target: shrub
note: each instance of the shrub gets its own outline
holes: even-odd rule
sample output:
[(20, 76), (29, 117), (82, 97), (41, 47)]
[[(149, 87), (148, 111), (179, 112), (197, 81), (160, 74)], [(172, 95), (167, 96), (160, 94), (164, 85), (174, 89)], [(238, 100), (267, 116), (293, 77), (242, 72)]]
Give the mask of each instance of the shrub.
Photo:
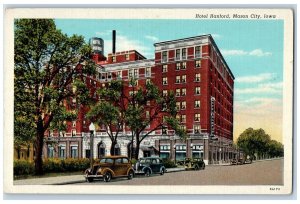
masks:
[(164, 164), (165, 168), (175, 168), (176, 166), (175, 162), (169, 159), (162, 159), (162, 163)]
[(26, 160), (14, 160), (14, 174), (15, 176), (24, 175), (29, 175), (34, 173), (34, 163), (32, 162), (30, 162)]
[[(68, 172), (83, 171), (88, 168), (89, 168), (90, 164), (90, 160), (86, 158), (78, 159), (71, 158), (63, 159), (52, 158), (48, 158), (43, 161), (43, 169), (44, 173), (53, 173)], [(34, 174), (34, 164), (32, 160), (32, 162), (24, 160), (15, 160), (14, 163), (14, 176), (25, 175), (30, 175)]]

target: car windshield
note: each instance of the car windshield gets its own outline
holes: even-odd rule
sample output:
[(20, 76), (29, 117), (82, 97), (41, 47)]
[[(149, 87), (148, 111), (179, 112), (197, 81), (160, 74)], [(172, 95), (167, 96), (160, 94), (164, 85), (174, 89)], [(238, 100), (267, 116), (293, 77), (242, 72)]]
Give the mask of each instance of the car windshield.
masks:
[(150, 160), (148, 159), (140, 159), (140, 162), (141, 164), (146, 163), (150, 163)]

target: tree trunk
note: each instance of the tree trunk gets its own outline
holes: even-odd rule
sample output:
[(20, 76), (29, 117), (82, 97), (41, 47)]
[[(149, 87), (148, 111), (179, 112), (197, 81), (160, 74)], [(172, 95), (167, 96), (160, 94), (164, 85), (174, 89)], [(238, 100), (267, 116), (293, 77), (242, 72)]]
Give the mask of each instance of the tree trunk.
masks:
[(136, 133), (136, 146), (134, 158), (137, 160), (139, 159), (139, 153), (140, 145), (139, 134)]
[(36, 155), (34, 160), (35, 162), (35, 174), (38, 175), (42, 175), (43, 173), (43, 162), (42, 157), (43, 143), (44, 133), (42, 121), (40, 118), (37, 125), (37, 133), (36, 137), (35, 146)]
[(112, 141), (111, 147), (110, 150), (110, 155), (115, 155), (115, 149), (116, 141)]

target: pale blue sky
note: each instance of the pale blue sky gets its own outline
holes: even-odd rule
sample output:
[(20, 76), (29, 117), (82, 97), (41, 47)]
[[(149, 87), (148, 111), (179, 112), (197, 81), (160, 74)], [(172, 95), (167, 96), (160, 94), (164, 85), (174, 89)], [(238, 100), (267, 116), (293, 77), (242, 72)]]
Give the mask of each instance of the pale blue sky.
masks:
[[(153, 44), (156, 42), (170, 40), (195, 36), (203, 34), (212, 34), (228, 65), (236, 78), (235, 83), (235, 118), (239, 118), (242, 114), (246, 119), (261, 117), (265, 119), (268, 117), (277, 121), (270, 122), (276, 126), (281, 126), (281, 122), (282, 112), (282, 89), (283, 57), (283, 20), (197, 20), (171, 20), (167, 19), (151, 20), (143, 20), (87, 19), (56, 19), (55, 21), (58, 28), (69, 35), (76, 34), (84, 36), (87, 42), (90, 37), (101, 37), (104, 41), (105, 51), (105, 55), (111, 52), (111, 30), (117, 30), (117, 40), (116, 51), (122, 51), (134, 48), (149, 59), (154, 58), (154, 48)], [(258, 125), (250, 122), (244, 125), (237, 124), (234, 126), (240, 126), (245, 129), (248, 124), (254, 128)], [(279, 134), (275, 138), (281, 141), (281, 130), (278, 130), (274, 133), (270, 130), (270, 134)], [(238, 128), (235, 132), (236, 135), (242, 131)], [(264, 127), (263, 121), (260, 126)]]

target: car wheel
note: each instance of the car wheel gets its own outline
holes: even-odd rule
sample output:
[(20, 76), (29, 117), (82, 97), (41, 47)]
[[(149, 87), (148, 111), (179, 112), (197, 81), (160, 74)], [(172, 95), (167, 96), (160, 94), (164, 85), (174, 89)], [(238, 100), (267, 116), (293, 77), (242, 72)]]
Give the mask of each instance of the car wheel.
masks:
[(195, 170), (199, 170), (199, 166), (197, 165), (195, 165), (194, 168)]
[(130, 180), (134, 177), (134, 173), (131, 169), (128, 174), (128, 180)]
[(93, 178), (89, 177), (87, 179), (88, 182), (93, 182)]
[(111, 180), (112, 176), (110, 172), (106, 172), (104, 175), (104, 178), (103, 178), (105, 182), (109, 182)]
[(149, 177), (151, 173), (150, 170), (151, 169), (146, 169), (144, 172), (146, 177)]
[(205, 163), (203, 163), (202, 168), (203, 171), (205, 168)]
[(164, 175), (165, 171), (165, 169), (163, 167), (160, 173), (162, 175)]

